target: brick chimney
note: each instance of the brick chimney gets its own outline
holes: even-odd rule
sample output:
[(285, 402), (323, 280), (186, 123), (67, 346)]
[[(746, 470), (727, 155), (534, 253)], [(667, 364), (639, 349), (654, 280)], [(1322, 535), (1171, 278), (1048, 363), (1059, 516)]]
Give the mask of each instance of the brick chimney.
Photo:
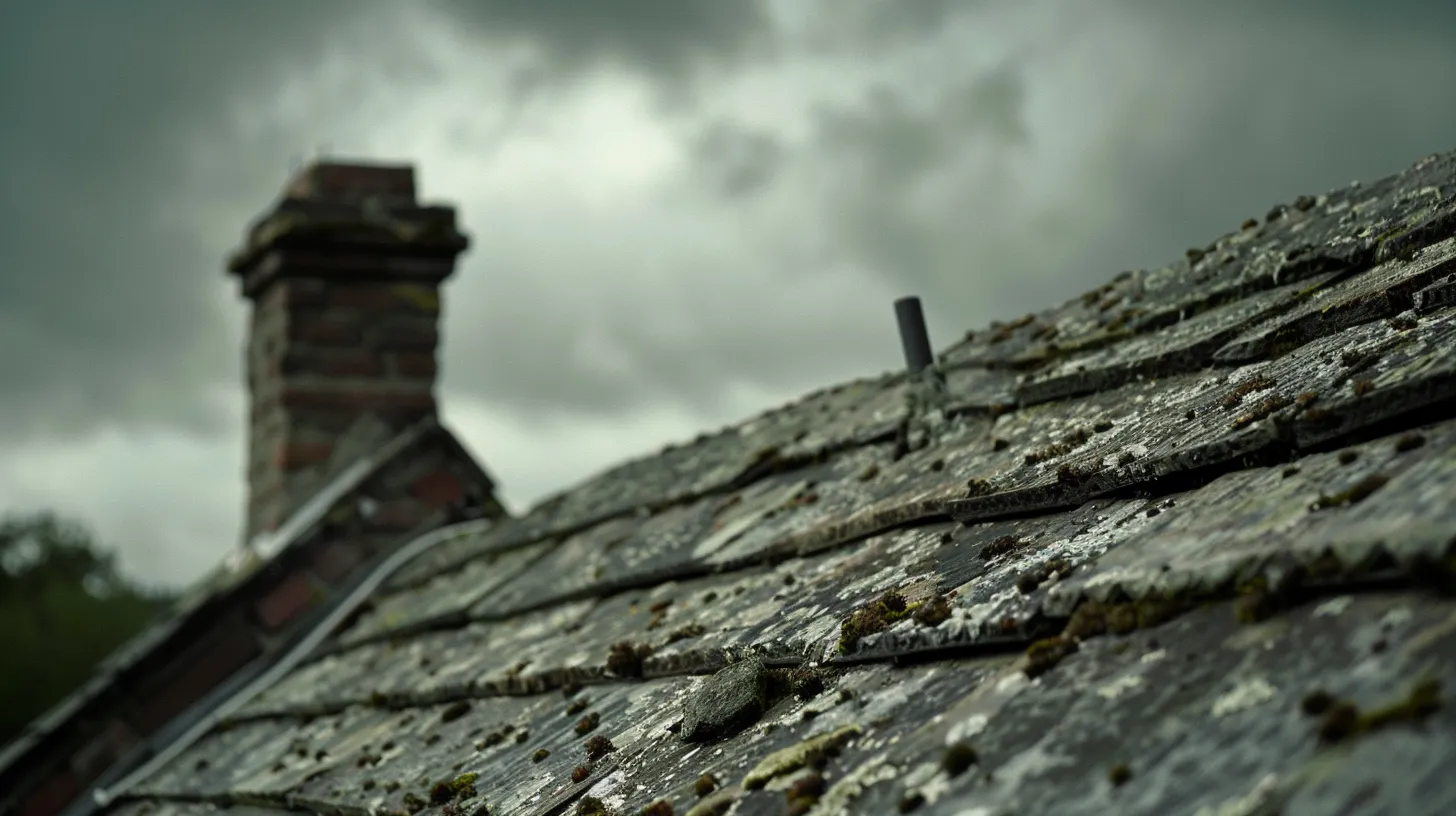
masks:
[(287, 187), (281, 200), (251, 226), (245, 244), (229, 258), (228, 268), (253, 306), (245, 363), (250, 393), (248, 500), (244, 539), (275, 528), (319, 487), (328, 472), (346, 464), (336, 456), (337, 444), (358, 421), (383, 422), (396, 431), (433, 415), (441, 284), (452, 274), (457, 256), (468, 246), (451, 207), (421, 205), (416, 201), (414, 173), (411, 166), (321, 162), (304, 169)]

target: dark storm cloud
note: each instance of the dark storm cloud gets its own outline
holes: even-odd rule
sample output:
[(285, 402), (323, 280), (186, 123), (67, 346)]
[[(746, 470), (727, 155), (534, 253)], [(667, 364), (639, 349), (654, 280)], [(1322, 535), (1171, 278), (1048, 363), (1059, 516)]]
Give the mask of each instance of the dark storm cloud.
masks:
[(522, 41), (537, 49), (539, 60), (534, 64), (545, 75), (574, 75), (610, 62), (662, 81), (680, 81), (704, 66), (729, 66), (772, 45), (772, 29), (762, 5), (756, 0), (611, 0), (453, 0), (447, 10), (485, 41)]
[[(752, 287), (839, 265), (871, 270), (888, 289), (924, 291), (949, 332), (1069, 296), (1127, 266), (1161, 263), (1292, 194), (1395, 171), (1426, 152), (1451, 147), (1456, 115), (1443, 101), (1455, 58), (1404, 61), (1407, 50), (1453, 32), (1451, 4), (1255, 3), (1134, 2), (1077, 11), (1054, 4), (1016, 24), (1026, 47), (991, 65), (953, 59), (1012, 16), (1005, 5), (947, 1), (788, 3), (809, 22), (776, 31), (761, 4), (725, 0), (457, 2), (442, 8), (483, 51), (524, 43), (534, 56), (513, 78), (516, 101), (574, 82), (604, 64), (635, 73), (706, 103), (733, 69), (810, 56), (827, 43), (837, 58), (887, 59), (956, 30), (945, 60), (873, 79), (859, 103), (815, 102), (816, 88), (796, 91), (817, 113), (808, 140), (793, 140), (765, 125), (676, 109), (692, 165), (681, 184), (720, 198), (720, 228), (741, 231), (750, 253), (729, 240), (707, 258), (726, 282), (753, 266)], [(395, 5), (339, 2), (6, 3), (0, 23), (0, 89), (7, 114), (0, 135), (0, 332), (0, 436), (150, 420), (217, 429), (205, 388), (236, 385), (240, 377), (238, 338), (218, 326), (241, 320), (243, 308), (222, 298), (221, 254), (281, 183), (287, 162), (336, 135), (267, 122), (200, 181), (183, 159), (197, 137), (236, 115), (235, 99), (284, 85), (290, 71), (317, 59), (350, 19)], [(552, 292), (505, 287), (572, 264), (575, 274), (616, 275), (590, 258), (551, 256), (552, 266), (494, 254), (505, 238), (470, 224), (480, 237), (470, 261), (496, 277), (489, 304), (451, 302), (455, 320), (489, 324), (460, 332), (471, 350), (526, 340), (532, 354), (498, 354), (485, 364), (451, 347), (450, 386), (522, 411), (560, 406), (611, 414), (666, 395), (708, 405), (728, 382), (784, 384), (866, 360), (881, 339), (838, 301), (805, 319), (792, 312), (817, 298), (854, 297), (853, 292), (816, 291), (794, 298), (715, 289), (656, 304), (650, 287), (627, 291), (569, 328), (528, 326), (508, 313), (552, 314)], [(1117, 60), (1119, 47), (1160, 56), (1135, 92), (1111, 84), (1061, 116), (1032, 116), (1041, 59), (1078, 43), (1080, 19), (1103, 14), (1145, 20), (1161, 52), (1111, 40), (1084, 70)], [(1055, 181), (1067, 194), (1036, 213), (1019, 206), (1015, 167), (1046, 160), (1051, 128), (1075, 134), (1099, 106), (1126, 117), (1117, 133), (1092, 144), (1074, 173)], [(387, 40), (365, 52), (373, 62), (336, 99), (312, 100), (315, 126), (381, 80), (412, 86), (438, 77), (430, 55)], [(220, 192), (219, 233), (196, 235), (172, 218), (199, 186)], [(690, 244), (705, 223), (686, 220), (626, 236), (647, 263), (664, 246)], [(544, 224), (533, 241), (560, 241), (561, 224)], [(657, 324), (683, 319), (699, 324), (674, 335)], [(696, 318), (710, 303), (723, 305), (726, 318)], [(461, 124), (466, 142), (491, 129)], [(466, 222), (497, 217), (462, 209)], [(790, 217), (753, 216), (774, 206)]]
[(726, 199), (735, 199), (753, 195), (772, 183), (785, 158), (786, 148), (774, 134), (722, 120), (708, 124), (690, 142), (689, 153), (696, 168), (703, 173), (705, 186)]
[[(1016, 202), (1025, 194), (1012, 167), (1051, 160), (1026, 114), (1045, 57), (1080, 45), (1089, 34), (1073, 26), (1045, 25), (996, 67), (877, 85), (860, 104), (821, 107), (813, 142), (788, 155), (774, 155), (776, 173), (827, 179), (815, 204), (803, 208), (832, 222), (845, 255), (911, 287), (937, 293), (932, 307), (956, 329), (1063, 300), (1127, 267), (1163, 264), (1294, 195), (1394, 173), (1428, 153), (1456, 146), (1456, 110), (1440, 100), (1456, 76), (1456, 5), (1415, 2), (1384, 4), (1302, 2), (1290, 4), (1139, 3), (1120, 6), (1154, 42), (1103, 42), (1079, 69), (1094, 75), (1107, 70), (1109, 83), (1044, 125), (1089, 134), (1078, 174), (1055, 180), (1056, 202), (1037, 214)], [(984, 5), (909, 4), (919, 17), (905, 24), (920, 34), (971, 43)], [(886, 5), (871, 4), (844, 18), (822, 17), (816, 37), (872, 47)], [(1116, 85), (1118, 60), (1147, 59), (1135, 88)], [(1085, 119), (1109, 113), (1123, 118), (1111, 135), (1096, 140)]]
[(186, 116), (218, 104), (217, 95), (242, 76), (261, 77), (286, 66), (270, 62), (269, 54), (310, 49), (342, 3), (199, 4), (179, 1), (142, 4), (95, 2), (6, 4), (0, 24), (0, 95), (6, 112), (0, 134), (0, 350), (0, 415), (6, 417), (0, 435), (22, 437), (38, 432), (82, 430), (97, 422), (147, 420), (209, 428), (213, 418), (196, 391), (213, 377), (212, 362), (235, 360), (212, 304), (221, 282), (219, 250), (169, 226), (167, 214), (189, 204), (173, 197), (185, 168), (175, 161), (185, 147), (177, 130)]
[[(276, 190), (286, 167), (332, 136), (269, 131), (205, 179), (188, 178), (188, 139), (225, 123), (237, 94), (282, 86), (291, 70), (318, 58), (350, 20), (386, 5), (319, 0), (308, 2), (197, 3), (180, 0), (122, 3), (79, 1), (4, 5), (0, 18), (0, 97), (6, 111), (0, 133), (0, 369), (1, 437), (84, 431), (101, 423), (181, 423), (203, 433), (219, 430), (216, 408), (205, 399), (208, 386), (233, 384), (240, 375), (235, 337), (219, 328), (242, 314), (218, 314), (223, 245), (182, 228), (174, 216), (196, 204), (186, 197), (201, 183), (236, 202), (234, 236)], [(515, 78), (522, 96), (606, 61), (673, 81), (701, 62), (728, 63), (762, 31), (756, 4), (708, 2), (462, 2), (455, 13), (480, 32), (538, 46), (540, 58)], [(372, 51), (372, 77), (417, 82), (431, 63), (385, 43)]]

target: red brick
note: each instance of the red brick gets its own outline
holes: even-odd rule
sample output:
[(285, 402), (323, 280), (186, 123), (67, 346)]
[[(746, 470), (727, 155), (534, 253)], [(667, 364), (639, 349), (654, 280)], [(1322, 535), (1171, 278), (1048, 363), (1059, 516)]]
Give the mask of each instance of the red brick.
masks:
[(340, 346), (356, 346), (362, 341), (362, 332), (357, 322), (349, 318), (338, 315), (322, 316), (309, 315), (297, 317), (288, 328), (288, 340), (293, 343)]
[(138, 742), (138, 738), (126, 724), (117, 717), (110, 721), (72, 756), (72, 767), (79, 779), (88, 782), (92, 781), (118, 760), (132, 747)]
[(358, 414), (368, 410), (430, 412), (435, 409), (435, 400), (432, 392), (425, 388), (406, 390), (386, 390), (361, 387), (329, 387), (285, 385), (279, 394), (280, 403), (289, 408), (331, 410), (348, 410)]
[(258, 620), (269, 630), (275, 630), (298, 616), (312, 605), (314, 598), (314, 588), (307, 573), (297, 572), (286, 577), (255, 603), (254, 608)]
[(82, 793), (82, 785), (68, 769), (58, 769), (51, 776), (31, 790), (27, 796), (21, 800), (15, 812), (17, 816), (51, 816), (61, 811)]
[(411, 494), (429, 507), (437, 509), (453, 505), (461, 500), (465, 491), (459, 479), (447, 470), (442, 468), (424, 475), (415, 480), (411, 488)]
[(432, 351), (438, 346), (439, 340), (437, 327), (432, 324), (421, 325), (417, 324), (392, 323), (373, 327), (367, 333), (367, 340), (370, 345), (380, 349), (414, 351)]
[(317, 553), (312, 562), (311, 571), (317, 578), (331, 585), (337, 585), (345, 581), (365, 559), (366, 555), (357, 541), (351, 537), (338, 539), (330, 542)]
[(320, 280), (303, 278), (301, 279), (285, 279), (277, 281), (265, 291), (257, 301), (257, 309), (270, 310), (290, 310), (303, 307), (317, 307), (327, 303), (327, 284)]
[(158, 682), (138, 691), (132, 698), (136, 707), (132, 723), (140, 735), (151, 735), (230, 676), (261, 652), (254, 631), (239, 619), (235, 617), (221, 622), (210, 631), (204, 633), (197, 639), (198, 647), (181, 655), (166, 669), (170, 674)]
[(410, 308), (410, 303), (394, 292), (388, 285), (380, 284), (369, 285), (361, 284), (337, 284), (329, 292), (329, 302), (332, 306), (345, 308), (373, 314), (397, 314)]
[(355, 377), (370, 378), (381, 376), (384, 372), (383, 360), (376, 354), (362, 349), (341, 347), (319, 349), (293, 348), (283, 357), (279, 370), (283, 376), (300, 375), (314, 375), (326, 377), (347, 378)]
[(409, 530), (421, 524), (429, 515), (429, 509), (414, 499), (395, 499), (381, 504), (374, 515), (368, 520), (371, 527), (393, 530)]
[(333, 451), (333, 443), (318, 441), (296, 441), (280, 441), (275, 443), (272, 461), (273, 467), (285, 470), (294, 470), (327, 462)]
[(438, 367), (434, 352), (395, 352), (390, 354), (391, 370), (395, 376), (412, 379), (423, 379), (434, 380), (437, 375)]

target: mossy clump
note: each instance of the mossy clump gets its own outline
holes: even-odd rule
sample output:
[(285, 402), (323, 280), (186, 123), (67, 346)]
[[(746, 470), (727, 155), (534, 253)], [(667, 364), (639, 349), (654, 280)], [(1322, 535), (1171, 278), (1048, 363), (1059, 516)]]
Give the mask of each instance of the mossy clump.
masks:
[(1386, 485), (1389, 481), (1389, 477), (1380, 473), (1374, 473), (1366, 476), (1346, 490), (1335, 493), (1320, 496), (1313, 505), (1313, 509), (1321, 510), (1352, 505), (1362, 501)]
[(845, 725), (831, 732), (807, 739), (802, 742), (772, 753), (759, 762), (743, 779), (742, 787), (748, 790), (761, 789), (771, 780), (806, 767), (822, 769), (830, 758), (838, 755), (845, 743), (863, 731), (856, 725)]
[(919, 605), (912, 614), (912, 619), (919, 625), (932, 628), (937, 627), (952, 616), (953, 608), (947, 596), (943, 595), (936, 595)]
[(430, 790), (430, 804), (439, 805), (467, 800), (478, 796), (475, 784), (479, 775), (475, 773), (464, 773), (450, 780), (442, 780), (435, 783)]
[(941, 768), (951, 778), (957, 777), (979, 762), (978, 752), (970, 745), (964, 742), (957, 742), (946, 748), (941, 760)]
[(1079, 467), (1069, 463), (1064, 463), (1056, 469), (1056, 479), (1058, 484), (1068, 487), (1078, 487), (1085, 483), (1099, 472), (1100, 466), (1094, 463)]
[(1240, 430), (1265, 419), (1290, 405), (1291, 401), (1286, 397), (1276, 394), (1259, 401), (1254, 407), (1237, 417), (1232, 424), (1233, 429)]
[(674, 810), (670, 802), (665, 799), (659, 799), (645, 806), (640, 812), (640, 816), (674, 816)]
[(1319, 716), (1330, 710), (1337, 701), (1329, 692), (1321, 689), (1316, 689), (1305, 695), (1301, 701), (1301, 711), (1308, 716)]
[(1026, 651), (1027, 662), (1024, 671), (1028, 678), (1036, 678), (1050, 671), (1064, 659), (1078, 651), (1077, 641), (1072, 638), (1059, 635), (1034, 642)]
[(706, 629), (704, 626), (698, 623), (690, 623), (673, 630), (667, 637), (666, 643), (671, 644), (679, 641), (698, 637), (705, 633)]
[(1119, 787), (1127, 782), (1131, 779), (1132, 773), (1130, 767), (1123, 763), (1118, 763), (1110, 767), (1108, 771), (1108, 780), (1111, 785), (1115, 787)]
[(990, 542), (983, 547), (980, 554), (984, 560), (991, 561), (1013, 553), (1022, 547), (1026, 543), (1021, 539), (1012, 535), (1003, 535)]
[[(1411, 315), (1404, 313), (1388, 319), (1387, 324), (1393, 329), (1399, 331), (1408, 331), (1416, 328), (1419, 324), (1417, 318)], [(1401, 260), (1410, 260), (1415, 256), (1412, 254), (1407, 257), (1402, 257)]]
[(1335, 701), (1323, 715), (1317, 731), (1318, 740), (1323, 743), (1336, 743), (1354, 735), (1358, 729), (1359, 719), (1359, 711), (1355, 704), (1349, 701)]
[(838, 651), (842, 654), (850, 652), (857, 644), (862, 637), (883, 631), (893, 624), (913, 612), (916, 605), (908, 604), (904, 596), (891, 589), (853, 612), (841, 625), (841, 635), (838, 642)]
[(973, 478), (967, 481), (965, 496), (967, 498), (974, 498), (989, 495), (994, 492), (994, 488), (990, 481), (984, 478)]
[(605, 804), (601, 799), (591, 796), (587, 796), (580, 799), (574, 812), (578, 816), (610, 816)]
[(1238, 587), (1234, 607), (1235, 618), (1240, 623), (1248, 625), (1262, 622), (1270, 618), (1284, 606), (1278, 593), (1270, 587), (1266, 579), (1261, 577), (1246, 582)]
[(1396, 453), (1406, 453), (1420, 448), (1425, 445), (1426, 441), (1425, 437), (1419, 433), (1412, 432), (1403, 435), (1398, 438), (1393, 446)]
[(898, 812), (903, 813), (911, 813), (920, 809), (925, 804), (926, 799), (923, 793), (919, 791), (908, 791), (902, 797), (897, 807)]
[(412, 792), (407, 792), (403, 795), (401, 804), (406, 812), (410, 814), (415, 814), (425, 809), (428, 805), (425, 799)]
[(572, 700), (567, 706), (566, 711), (566, 716), (575, 716), (585, 710), (589, 704), (589, 698), (581, 697)]
[(717, 778), (712, 773), (702, 773), (694, 783), (694, 793), (699, 798), (703, 798), (709, 795), (719, 788), (720, 784)]
[(1066, 434), (1055, 442), (1027, 454), (1022, 458), (1025, 465), (1030, 466), (1063, 456), (1083, 445), (1092, 437), (1088, 429), (1079, 427)]
[(826, 789), (826, 784), (822, 774), (811, 772), (794, 781), (785, 791), (785, 795), (789, 815), (794, 816), (802, 816), (813, 809)]
[(611, 645), (606, 662), (606, 668), (614, 675), (621, 677), (643, 677), (643, 663), (653, 652), (653, 648), (648, 644), (623, 641)]
[(617, 750), (615, 746), (610, 739), (600, 735), (594, 735), (585, 741), (584, 746), (588, 760), (595, 761), (600, 759), (608, 754)]
[(382, 788), (386, 793), (392, 793), (398, 790), (402, 785), (396, 780), (389, 780), (383, 783)]
[(1119, 635), (1160, 625), (1187, 611), (1188, 605), (1175, 600), (1160, 598), (1150, 598), (1139, 601), (1131, 602), (1108, 603), (1092, 600), (1084, 601), (1074, 611), (1062, 633), (1066, 637), (1082, 640), (1106, 634)]
[(827, 681), (832, 673), (820, 667), (804, 664), (790, 671), (787, 680), (788, 691), (794, 695), (800, 702), (807, 702), (819, 696), (825, 689)]
[(545, 748), (540, 748), (533, 752), (530, 760), (534, 763), (539, 763), (549, 758), (551, 751)]
[(1440, 684), (1438, 680), (1430, 678), (1415, 683), (1404, 697), (1390, 704), (1362, 713), (1354, 703), (1346, 700), (1336, 701), (1324, 714), (1318, 730), (1319, 740), (1324, 743), (1336, 743), (1357, 735), (1374, 731), (1396, 724), (1422, 721), (1441, 709)]
[(451, 723), (465, 716), (471, 709), (471, 705), (469, 701), (465, 700), (458, 700), (448, 706), (442, 711), (440, 719), (442, 723)]
[(1029, 595), (1035, 591), (1055, 574), (1064, 577), (1070, 573), (1075, 566), (1065, 558), (1051, 558), (1034, 568), (1023, 573), (1017, 578), (1016, 587), (1023, 594)]
[(1247, 396), (1253, 393), (1273, 388), (1278, 383), (1274, 379), (1259, 375), (1250, 378), (1240, 383), (1228, 392), (1222, 400), (1222, 405), (1225, 410), (1231, 410), (1239, 406)]
[(579, 720), (574, 727), (575, 733), (579, 736), (584, 736), (597, 728), (600, 723), (600, 715), (596, 712), (590, 712)]

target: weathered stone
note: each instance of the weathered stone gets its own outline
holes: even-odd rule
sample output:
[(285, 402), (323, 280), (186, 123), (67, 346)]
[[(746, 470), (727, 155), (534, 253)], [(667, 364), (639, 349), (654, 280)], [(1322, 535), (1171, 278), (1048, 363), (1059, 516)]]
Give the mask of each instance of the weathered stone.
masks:
[(767, 703), (768, 668), (761, 658), (749, 657), (722, 669), (701, 683), (684, 701), (681, 737), (688, 742), (708, 741), (729, 736), (756, 722), (763, 712)]

